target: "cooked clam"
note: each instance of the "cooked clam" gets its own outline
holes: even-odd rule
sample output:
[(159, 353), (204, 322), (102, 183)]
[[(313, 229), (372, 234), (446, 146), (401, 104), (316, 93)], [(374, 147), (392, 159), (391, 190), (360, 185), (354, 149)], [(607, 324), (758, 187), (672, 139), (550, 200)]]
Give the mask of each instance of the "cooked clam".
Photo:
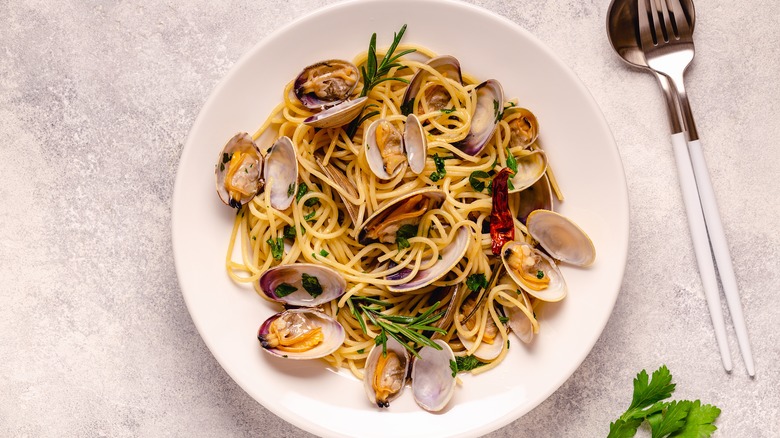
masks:
[[(506, 341), (505, 337), (502, 335), (491, 316), (488, 314), (482, 339), (478, 347), (474, 350), (476, 342), (476, 337), (467, 337), (458, 332), (458, 337), (461, 342), (468, 351), (473, 351), (474, 356), (483, 361), (489, 361), (495, 359), (501, 352)], [(475, 297), (469, 297), (463, 304), (461, 308), (461, 317), (470, 314), (477, 303)], [(468, 330), (473, 330), (477, 323), (477, 317), (472, 317), (467, 321), (465, 325)]]
[(220, 198), (225, 204), (235, 208), (239, 208), (251, 200), (260, 190), (264, 186), (261, 177), (263, 159), (258, 148), (248, 133), (239, 133), (230, 139), (220, 153), (215, 167), (216, 189)]
[(505, 244), (501, 252), (502, 261), (507, 271), (520, 288), (539, 300), (551, 302), (559, 301), (566, 296), (567, 290), (565, 281), (554, 261), (542, 252), (523, 242), (512, 241)]
[(296, 183), (298, 178), (298, 165), (296, 148), (290, 138), (283, 136), (276, 141), (269, 150), (265, 162), (264, 176), (267, 188), (270, 192), (270, 203), (273, 208), (281, 211), (287, 209), (291, 204), (295, 196)]
[(348, 98), (359, 82), (360, 74), (356, 66), (348, 61), (338, 60), (327, 60), (306, 67), (297, 77), (294, 84), (294, 93), (304, 106), (310, 109), (316, 109), (333, 105), (343, 102)]
[(474, 91), (477, 95), (477, 103), (471, 118), (471, 125), (469, 133), (464, 139), (456, 144), (459, 149), (470, 155), (476, 155), (481, 151), (492, 136), (501, 114), (504, 100), (502, 87), (498, 81), (490, 79), (477, 86)]
[(552, 190), (549, 179), (545, 174), (538, 181), (518, 194), (520, 199), (517, 216), (520, 221), (525, 225), (528, 216), (532, 211), (540, 209), (549, 210), (553, 209), (553, 200)]
[(517, 165), (517, 171), (511, 178), (513, 189), (508, 192), (513, 193), (522, 191), (530, 187), (544, 176), (548, 166), (548, 161), (546, 153), (540, 149), (523, 149), (518, 152), (512, 152), (515, 158)]
[[(444, 55), (429, 60), (426, 64), (444, 76), (461, 84), (462, 80), (460, 65), (457, 59), (448, 55)], [(429, 71), (425, 69), (419, 69), (412, 78), (404, 94), (402, 108), (406, 109), (403, 113), (416, 113), (417, 109), (412, 107), (413, 103), (417, 96), (422, 86), (431, 75)], [(436, 84), (425, 88), (425, 95), (429, 111), (434, 111), (439, 110), (448, 105), (451, 99), (449, 94), (442, 85)]]
[(322, 312), (312, 309), (292, 309), (273, 315), (262, 324), (258, 332), (258, 340), (265, 351), (274, 356), (299, 360), (320, 358), (331, 354), (341, 346), (345, 338), (345, 332), (342, 326), (335, 320)]
[(519, 107), (511, 107), (504, 111), (503, 119), (507, 122), (510, 128), (510, 147), (515, 148), (517, 147), (526, 148), (536, 141), (539, 133), (539, 126), (537, 118), (530, 110)]
[(437, 412), (443, 409), (453, 396), (456, 382), (455, 375), (451, 365), (456, 359), (449, 345), (441, 339), (433, 341), (442, 348), (439, 350), (429, 346), (423, 347), (418, 353), (418, 357), (414, 360), (411, 374), (412, 382), (411, 386), (413, 396), (418, 405), (424, 409), (433, 412)]
[(300, 263), (281, 265), (266, 270), (258, 279), (260, 289), (269, 299), (286, 304), (296, 306), (314, 307), (340, 297), (346, 291), (346, 282), (342, 275), (333, 269), (323, 265)]
[(518, 298), (524, 304), (525, 310), (519, 308), (514, 306), (504, 306), (504, 310), (508, 318), (508, 325), (521, 341), (527, 344), (533, 340), (534, 332), (534, 326), (530, 319), (533, 315), (533, 309), (532, 304), (526, 292), (520, 291)]
[(347, 124), (360, 115), (368, 98), (366, 97), (361, 97), (356, 99), (345, 101), (317, 113), (305, 119), (304, 123), (316, 128), (329, 128), (342, 126)]
[(550, 256), (563, 262), (582, 267), (591, 265), (595, 260), (596, 255), (594, 246), (588, 235), (571, 220), (557, 213), (547, 210), (536, 210), (529, 214), (527, 221), (527, 227), (530, 234)]
[(385, 119), (379, 119), (370, 124), (365, 133), (366, 157), (371, 170), (380, 179), (389, 179), (402, 172), (407, 163), (415, 174), (420, 174), (425, 166), (427, 143), (426, 134), (418, 118), (411, 113), (407, 118), (402, 135), (399, 129), (392, 123)]
[(407, 379), (410, 357), (408, 350), (393, 338), (389, 337), (386, 342), (386, 353), (381, 344), (373, 347), (366, 360), (363, 382), (365, 391), (370, 402), (380, 407), (389, 407), (389, 403), (401, 394)]
[(391, 201), (374, 212), (364, 223), (358, 235), (358, 240), (360, 244), (366, 245), (373, 242), (379, 241), (387, 243), (394, 243), (396, 239), (396, 233), (404, 224), (415, 225), (419, 223), (423, 215), (428, 211), (439, 207), (445, 201), (445, 194), (437, 188), (431, 187), (414, 191)]

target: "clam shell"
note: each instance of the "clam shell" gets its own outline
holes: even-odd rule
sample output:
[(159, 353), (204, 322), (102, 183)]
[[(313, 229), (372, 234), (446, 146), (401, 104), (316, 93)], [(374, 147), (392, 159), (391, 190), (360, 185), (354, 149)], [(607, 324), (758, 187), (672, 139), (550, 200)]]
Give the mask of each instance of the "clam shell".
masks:
[[(248, 133), (238, 133), (228, 141), (219, 154), (215, 168), (216, 190), (220, 199), (227, 205), (235, 208), (239, 208), (251, 200), (259, 192), (263, 185), (263, 180), (261, 179), (263, 160), (258, 147), (254, 142)], [(229, 168), (228, 163), (232, 154), (237, 151), (254, 154), (257, 157), (256, 164), (242, 172), (234, 176), (234, 180), (241, 178), (247, 179), (248, 183), (257, 185), (256, 189), (247, 195), (243, 195), (238, 201), (231, 198), (225, 186), (225, 181)]]
[[(365, 392), (369, 400), (372, 404), (377, 405), (377, 400), (376, 393), (373, 387), (372, 382), (376, 370), (378, 358), (383, 354), (383, 348), (381, 344), (373, 346), (367, 357), (365, 365), (363, 383)], [(398, 357), (404, 370), (401, 385), (398, 391), (387, 398), (388, 403), (400, 396), (403, 391), (408, 376), (410, 359), (410, 355), (407, 349), (404, 347), (392, 337), (388, 337), (386, 344), (386, 348), (388, 352), (393, 351)]]
[(563, 262), (582, 267), (589, 266), (595, 261), (596, 253), (594, 245), (588, 235), (571, 220), (557, 213), (547, 210), (535, 210), (528, 215), (527, 222), (527, 227), (530, 234), (550, 256)]
[(319, 157), (315, 156), (315, 161), (323, 172), (331, 180), (325, 179), (323, 181), (332, 187), (339, 194), (350, 217), (354, 226), (358, 227), (358, 206), (352, 203), (343, 193), (344, 192), (355, 198), (359, 198), (359, 194), (355, 186), (340, 169), (334, 166), (330, 161), (326, 166)]
[[(534, 143), (538, 137), (539, 133), (539, 124), (535, 115), (528, 109), (520, 107), (512, 107), (505, 110), (502, 118), (510, 123), (510, 130), (511, 134), (510, 141), (510, 147), (526, 147)], [(517, 131), (514, 120), (522, 120), (521, 129)]]
[(456, 144), (458, 148), (467, 154), (472, 155), (478, 154), (484, 147), (493, 134), (503, 107), (504, 97), (502, 88), (499, 82), (491, 78), (477, 86), (474, 91), (477, 93), (477, 103), (471, 119), (471, 128), (469, 134), (461, 141)]
[(386, 171), (384, 160), (381, 154), (381, 151), (377, 143), (376, 136), (376, 131), (379, 125), (383, 123), (389, 123), (393, 130), (397, 135), (400, 141), (400, 147), (403, 152), (404, 146), (404, 138), (394, 125), (384, 119), (378, 119), (370, 124), (365, 133), (364, 143), (366, 148), (366, 159), (372, 172), (379, 178), (385, 180), (390, 179), (394, 177), (404, 170), (406, 166), (403, 164), (398, 165), (391, 174)]
[[(508, 273), (517, 284), (522, 289), (530, 295), (542, 301), (551, 302), (556, 302), (561, 300), (567, 295), (567, 287), (563, 276), (554, 261), (544, 253), (523, 242), (512, 241), (514, 242), (507, 242), (502, 249), (501, 255), (502, 261)], [(519, 246), (524, 246), (529, 248), (533, 254), (541, 258), (540, 267), (544, 274), (550, 281), (547, 287), (541, 291), (537, 291), (530, 287), (515, 270), (511, 267), (507, 261), (512, 249)]]
[(384, 221), (386, 214), (401, 203), (411, 197), (420, 194), (435, 201), (432, 208), (439, 208), (446, 198), (445, 193), (439, 189), (434, 187), (427, 187), (422, 189), (416, 190), (392, 200), (376, 210), (363, 224), (358, 235), (358, 243), (365, 245), (377, 241), (367, 237), (368, 231), (371, 227)]
[[(312, 309), (292, 309), (274, 315), (267, 319), (260, 327), (258, 331), (258, 339), (264, 351), (274, 356), (290, 359), (299, 360), (315, 359), (324, 357), (334, 352), (343, 344), (345, 337), (345, 332), (342, 326), (334, 319), (322, 312)], [(266, 338), (269, 333), (271, 324), (277, 319), (286, 315), (293, 315), (298, 314), (303, 315), (311, 326), (320, 327), (324, 336), (324, 340), (319, 344), (310, 350), (303, 352), (288, 352), (268, 346)]]
[[(296, 78), (294, 85), (294, 93), (304, 106), (310, 109), (315, 109), (338, 104), (347, 99), (354, 90), (358, 83), (360, 78), (360, 73), (355, 65), (347, 61), (334, 59), (319, 62), (306, 67)], [(309, 71), (316, 69), (324, 70), (320, 77), (324, 77), (328, 75), (327, 69), (344, 68), (355, 81), (351, 86), (341, 88), (331, 96), (327, 97), (319, 97), (313, 92), (305, 93), (304, 84), (306, 83)]]
[[(492, 344), (481, 342), (479, 346), (473, 351), (473, 355), (482, 361), (491, 361), (499, 356), (506, 342), (506, 338), (499, 330)], [(472, 351), (475, 345), (475, 339), (471, 338), (467, 338), (458, 333), (458, 338), (467, 350)], [(488, 319), (492, 316), (488, 315)]]
[(404, 132), (404, 146), (407, 156), (409, 168), (417, 175), (421, 174), (425, 166), (427, 150), (427, 135), (418, 118), (413, 114), (409, 114), (406, 120)]
[[(460, 65), (458, 60), (452, 56), (444, 55), (429, 60), (426, 64), (445, 76), (454, 80), (462, 83), (462, 78)], [(421, 86), (432, 73), (420, 68), (411, 79), (404, 95), (402, 108), (409, 108), (403, 113), (415, 113), (415, 109), (410, 107), (417, 95)]]
[[(271, 300), (289, 305), (307, 307), (314, 307), (335, 299), (344, 294), (346, 290), (346, 282), (342, 275), (333, 269), (323, 265), (300, 263), (286, 265), (279, 265), (265, 271), (258, 280), (260, 290)], [(312, 297), (302, 286), (303, 273), (316, 277), (322, 289), (322, 293), (316, 297)], [(279, 296), (275, 291), (283, 282), (294, 287), (298, 290), (284, 296)]]
[(548, 165), (547, 155), (540, 149), (536, 149), (531, 151), (523, 151), (521, 155), (515, 156), (517, 164), (517, 173), (511, 177), (513, 189), (508, 193), (515, 193), (526, 189), (530, 187), (545, 175)]
[(455, 357), (449, 345), (441, 339), (433, 341), (442, 348), (441, 351), (427, 345), (418, 352), (418, 356), (414, 361), (411, 375), (412, 381), (411, 385), (413, 397), (419, 406), (428, 411), (437, 412), (443, 409), (451, 399), (456, 385), (456, 379), (450, 363), (455, 362)]
[(305, 119), (304, 123), (316, 128), (329, 128), (342, 126), (347, 124), (360, 115), (368, 98), (366, 97), (361, 97), (357, 99), (345, 101), (315, 114)]
[(520, 201), (517, 216), (520, 221), (525, 225), (528, 216), (532, 211), (540, 209), (549, 210), (553, 210), (553, 197), (552, 190), (549, 179), (545, 174), (531, 186), (519, 193)]
[(277, 140), (271, 147), (266, 157), (266, 162), (264, 175), (267, 188), (270, 192), (270, 203), (273, 208), (281, 211), (289, 208), (295, 196), (296, 190), (296, 184), (298, 177), (298, 171), (297, 152), (293, 143), (290, 138), (283, 136)]
[[(509, 319), (508, 324), (512, 331), (521, 341), (527, 344), (533, 340), (534, 335), (532, 323), (526, 314), (520, 309), (514, 306), (505, 306), (504, 309), (505, 313)], [(522, 301), (529, 312), (533, 312), (531, 302), (526, 293), (521, 291)]]
[[(396, 285), (389, 285), (388, 288), (391, 292), (407, 292), (422, 288), (436, 281), (451, 271), (453, 267), (459, 263), (463, 258), (468, 248), (468, 244), (471, 237), (471, 233), (467, 227), (461, 225), (456, 232), (457, 233), (451, 243), (440, 252), (441, 259), (429, 269), (419, 270), (415, 276), (405, 283)], [(406, 269), (387, 277), (387, 279), (395, 280), (409, 277), (410, 270)]]

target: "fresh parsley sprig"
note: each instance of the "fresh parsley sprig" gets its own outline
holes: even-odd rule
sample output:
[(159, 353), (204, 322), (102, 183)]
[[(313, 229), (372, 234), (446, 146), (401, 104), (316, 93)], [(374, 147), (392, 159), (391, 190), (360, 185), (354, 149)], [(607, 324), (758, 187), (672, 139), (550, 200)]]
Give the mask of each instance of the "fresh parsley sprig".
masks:
[(692, 401), (688, 400), (665, 402), (671, 395), (676, 385), (672, 383), (672, 376), (665, 364), (653, 373), (650, 380), (646, 371), (642, 370), (633, 381), (634, 388), (632, 401), (628, 409), (615, 422), (611, 423), (608, 438), (629, 438), (634, 437), (640, 425), (646, 420), (650, 424), (652, 438), (676, 437), (681, 438), (708, 438), (717, 428), (712, 424), (720, 414), (720, 409), (712, 405), (702, 405), (700, 400)]

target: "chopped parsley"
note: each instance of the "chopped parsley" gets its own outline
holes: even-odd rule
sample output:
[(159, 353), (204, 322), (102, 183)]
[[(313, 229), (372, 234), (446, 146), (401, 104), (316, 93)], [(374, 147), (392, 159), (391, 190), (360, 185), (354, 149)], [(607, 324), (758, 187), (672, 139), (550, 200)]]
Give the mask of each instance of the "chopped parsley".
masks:
[(283, 238), (280, 237), (275, 239), (270, 237), (266, 242), (271, 248), (273, 258), (277, 260), (281, 260), (284, 252), (284, 245)]
[(317, 277), (304, 273), (302, 275), (302, 285), (305, 290), (314, 298), (322, 294), (323, 290), (319, 282)]
[(450, 114), (455, 111), (455, 107), (453, 107), (448, 109), (446, 108), (441, 109), (440, 112), (443, 114)]
[(323, 257), (327, 257), (329, 254), (329, 252), (323, 249), (318, 253)]
[(232, 154), (224, 153), (223, 154), (222, 161), (223, 165), (224, 163), (228, 163), (232, 158)]
[(296, 232), (294, 228), (288, 225), (284, 226), (283, 237), (285, 238), (294, 240), (296, 237)]
[(443, 178), (446, 174), (445, 164), (444, 163), (444, 159), (437, 154), (439, 153), (435, 153), (432, 157), (436, 167), (436, 171), (431, 174), (430, 177), (431, 181), (436, 182)]
[(497, 100), (493, 100), (494, 110), (495, 121), (497, 122), (501, 119), (503, 112), (498, 109), (502, 107), (500, 106), (498, 101)]
[(281, 283), (274, 289), (274, 293), (278, 298), (284, 297), (292, 293), (297, 291), (296, 287), (287, 283)]
[(543, 271), (539, 270), (538, 270), (536, 274), (537, 279), (543, 279), (545, 275)]
[(304, 216), (304, 220), (307, 221), (309, 221), (315, 216), (316, 212), (317, 211), (312, 211)]
[(456, 365), (459, 373), (460, 372), (470, 371), (476, 368), (486, 365), (486, 363), (480, 361), (476, 357), (472, 355), (466, 356), (456, 356)]
[(296, 202), (300, 202), (301, 198), (309, 191), (307, 184), (304, 182), (302, 182), (298, 185), (298, 189), (296, 195)]
[(481, 192), (486, 188), (485, 182), (479, 179), (485, 179), (490, 177), (488, 173), (483, 171), (475, 171), (470, 174), (469, 178), (469, 182), (474, 190), (477, 192)]
[(511, 169), (513, 173), (513, 174), (517, 174), (518, 170), (517, 162), (515, 158), (507, 146), (506, 151), (507, 156), (506, 159), (507, 167)]
[(450, 368), (452, 372), (452, 377), (455, 377), (458, 371), (458, 369), (457, 362), (454, 360), (450, 360), (449, 362)]
[(506, 324), (509, 320), (509, 318), (505, 316), (499, 316), (499, 320), (502, 324)]
[[(293, 182), (289, 186), (288, 185), (287, 196), (292, 196), (295, 192), (295, 183)], [(246, 168), (247, 172), (248, 174), (248, 170)]]
[(476, 291), (482, 288), (486, 288), (488, 286), (488, 282), (486, 278), (484, 273), (480, 273), (478, 274), (473, 274), (469, 275), (466, 281), (467, 287), (472, 291)]
[(410, 246), (408, 239), (417, 235), (418, 230), (418, 226), (409, 224), (405, 224), (400, 227), (396, 233), (396, 243), (399, 249), (409, 248)]
[(359, 354), (363, 354), (365, 350), (362, 347), (360, 350), (359, 348), (356, 352)]

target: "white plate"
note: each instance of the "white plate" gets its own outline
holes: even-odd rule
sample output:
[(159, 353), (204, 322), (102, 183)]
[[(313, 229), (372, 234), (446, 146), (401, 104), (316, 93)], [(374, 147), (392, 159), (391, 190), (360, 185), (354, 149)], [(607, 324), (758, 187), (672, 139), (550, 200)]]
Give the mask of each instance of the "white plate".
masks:
[[(534, 37), (510, 21), (468, 4), (438, 1), (377, 0), (346, 3), (323, 9), (296, 21), (263, 40), (241, 59), (211, 95), (193, 126), (183, 151), (176, 180), (172, 216), (173, 247), (180, 285), (191, 316), (206, 345), (230, 376), (249, 394), (274, 413), (300, 428), (324, 436), (472, 436), (486, 433), (514, 421), (544, 400), (572, 375), (596, 342), (610, 315), (620, 287), (627, 253), (628, 231), (627, 190), (619, 154), (600, 110), (578, 78)], [(460, 59), (463, 69), (481, 79), (496, 78), (503, 84), (507, 98), (517, 97), (538, 115), (541, 125), (541, 140), (567, 199), (559, 210), (573, 219), (591, 235), (598, 252), (597, 262), (590, 269), (561, 268), (571, 291), (560, 304), (546, 306), (541, 316), (541, 331), (529, 348), (513, 337), (508, 358), (496, 369), (479, 376), (463, 375), (463, 383), (444, 412), (432, 415), (417, 407), (408, 390), (385, 411), (368, 403), (360, 383), (347, 372), (333, 372), (321, 362), (284, 361), (262, 353), (255, 336), (260, 323), (278, 309), (257, 296), (250, 288), (234, 285), (224, 271), (224, 257), (235, 213), (220, 202), (214, 190), (213, 166), (220, 147), (238, 131), (254, 131), (280, 99), (284, 85), (309, 63), (328, 58), (349, 58), (366, 49), (371, 33), (378, 32), (378, 45), (385, 48), (403, 23), (409, 24), (404, 41), (422, 44), (441, 54), (451, 54)]]

